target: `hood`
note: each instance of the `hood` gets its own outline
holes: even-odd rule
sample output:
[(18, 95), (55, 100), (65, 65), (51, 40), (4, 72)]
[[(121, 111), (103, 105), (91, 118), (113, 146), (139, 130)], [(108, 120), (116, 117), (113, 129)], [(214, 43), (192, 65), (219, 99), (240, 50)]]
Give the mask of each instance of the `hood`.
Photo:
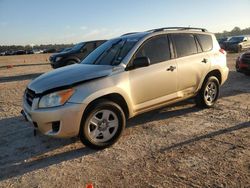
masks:
[(70, 49), (70, 50), (57, 53), (56, 53), (50, 56), (53, 57), (54, 58), (55, 57), (59, 57), (57, 56), (61, 57), (66, 56), (68, 55), (76, 52), (76, 50), (74, 50)]
[(72, 65), (57, 69), (42, 75), (33, 80), (28, 86), (28, 88), (32, 90), (37, 94), (42, 94), (51, 92), (55, 90), (59, 90), (64, 88), (71, 87), (80, 83), (98, 78), (102, 77), (107, 76), (112, 73), (113, 67), (109, 65), (97, 65), (79, 64), (76, 64)]

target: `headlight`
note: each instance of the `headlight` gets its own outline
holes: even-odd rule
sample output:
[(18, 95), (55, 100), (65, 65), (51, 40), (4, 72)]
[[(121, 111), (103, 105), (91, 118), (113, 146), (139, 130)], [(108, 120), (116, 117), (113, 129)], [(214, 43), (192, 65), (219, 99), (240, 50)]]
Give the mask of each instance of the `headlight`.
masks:
[(74, 93), (74, 89), (68, 89), (66, 90), (60, 91), (49, 94), (42, 97), (39, 102), (39, 108), (44, 108), (60, 106), (65, 104), (70, 98), (73, 94)]
[(62, 57), (56, 57), (55, 59), (55, 63), (56, 62), (62, 59)]

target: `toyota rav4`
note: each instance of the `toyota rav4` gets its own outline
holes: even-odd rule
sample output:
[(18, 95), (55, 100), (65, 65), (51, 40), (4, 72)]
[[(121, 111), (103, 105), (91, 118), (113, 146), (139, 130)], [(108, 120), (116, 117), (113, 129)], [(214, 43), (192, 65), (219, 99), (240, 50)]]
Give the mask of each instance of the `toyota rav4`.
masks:
[(215, 36), (205, 29), (195, 28), (172, 27), (156, 29), (144, 32), (130, 33), (110, 40), (100, 46), (79, 64), (72, 65), (43, 74), (34, 80), (28, 85), (23, 98), (23, 115), (31, 122), (35, 128), (40, 130), (43, 134), (56, 137), (68, 137), (79, 136), (81, 141), (87, 146), (98, 149), (108, 147), (117, 141), (125, 127), (126, 120), (139, 114), (190, 98), (194, 97), (198, 106), (208, 108), (213, 106), (218, 99), (220, 87), (227, 79), (229, 70), (226, 61), (226, 52), (220, 48)]

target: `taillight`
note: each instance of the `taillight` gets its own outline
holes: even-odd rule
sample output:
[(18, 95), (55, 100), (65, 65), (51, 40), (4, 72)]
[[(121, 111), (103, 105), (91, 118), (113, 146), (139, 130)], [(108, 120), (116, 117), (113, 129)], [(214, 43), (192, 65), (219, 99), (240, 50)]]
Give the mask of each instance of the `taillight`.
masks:
[(221, 53), (226, 55), (226, 51), (224, 49), (220, 49), (219, 52), (221, 52)]

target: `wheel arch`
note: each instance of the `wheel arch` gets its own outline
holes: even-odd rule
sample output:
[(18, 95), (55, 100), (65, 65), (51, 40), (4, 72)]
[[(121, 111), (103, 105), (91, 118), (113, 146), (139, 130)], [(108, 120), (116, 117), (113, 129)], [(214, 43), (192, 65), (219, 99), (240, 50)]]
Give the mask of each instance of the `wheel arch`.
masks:
[(125, 99), (121, 94), (117, 93), (108, 93), (110, 94), (106, 94), (102, 96), (100, 96), (96, 98), (89, 102), (84, 110), (83, 114), (83, 118), (84, 116), (90, 109), (93, 105), (95, 103), (99, 100), (109, 100), (116, 103), (117, 104), (121, 107), (125, 114), (127, 120), (130, 116), (130, 112), (129, 107)]
[(219, 69), (215, 69), (211, 71), (210, 71), (206, 76), (203, 81), (203, 84), (205, 80), (206, 81), (209, 77), (214, 76), (218, 79), (220, 84), (222, 83), (222, 75)]

